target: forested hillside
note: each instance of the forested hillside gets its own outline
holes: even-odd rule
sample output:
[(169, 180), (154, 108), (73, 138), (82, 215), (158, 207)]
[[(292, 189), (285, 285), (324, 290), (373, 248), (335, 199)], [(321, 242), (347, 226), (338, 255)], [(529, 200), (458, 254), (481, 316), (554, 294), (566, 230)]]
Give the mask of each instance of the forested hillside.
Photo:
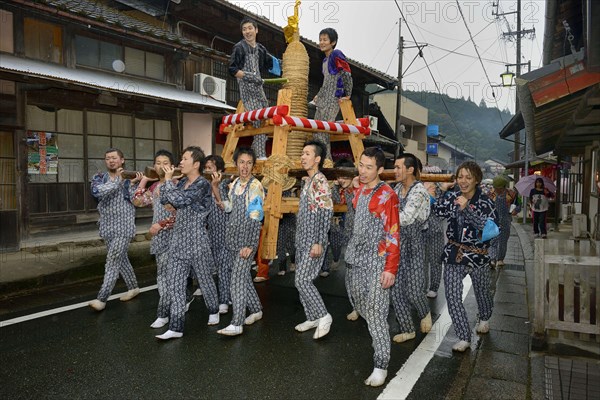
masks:
[(440, 128), (440, 133), (446, 136), (446, 141), (475, 156), (478, 161), (483, 161), (492, 158), (502, 161), (509, 161), (507, 154), (513, 147), (512, 143), (499, 138), (499, 132), (512, 116), (507, 110), (501, 111), (502, 117), (502, 122), (497, 108), (487, 108), (484, 103), (478, 105), (469, 100), (452, 98), (443, 94), (444, 100), (459, 131), (458, 132), (446, 110), (439, 94), (428, 92), (403, 91), (402, 95), (411, 100), (429, 109), (428, 124), (437, 124)]

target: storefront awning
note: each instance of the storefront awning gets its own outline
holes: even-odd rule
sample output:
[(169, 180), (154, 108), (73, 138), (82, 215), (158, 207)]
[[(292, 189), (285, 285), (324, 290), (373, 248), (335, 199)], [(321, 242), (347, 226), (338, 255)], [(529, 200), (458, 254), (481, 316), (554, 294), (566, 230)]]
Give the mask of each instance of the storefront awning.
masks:
[(76, 84), (80, 86), (95, 88), (108, 91), (112, 93), (116, 93), (170, 101), (198, 106), (200, 110), (204, 109), (221, 111), (232, 111), (236, 109), (212, 98), (192, 91), (180, 90), (172, 86), (150, 82), (128, 76), (119, 75), (81, 69), (74, 69), (51, 63), (45, 63), (41, 61), (25, 59), (2, 53), (0, 57), (0, 72), (18, 73), (23, 75)]
[(593, 109), (598, 100), (598, 93), (600, 82), (600, 73), (588, 71), (583, 58), (583, 50), (575, 54), (561, 58), (542, 68), (523, 75), (517, 79), (517, 93), (519, 97), (522, 115), (528, 139), (532, 143), (536, 155), (556, 149), (563, 154), (577, 154), (599, 134), (599, 127), (600, 121), (597, 111)]
[(500, 138), (504, 139), (509, 137), (520, 131), (525, 128), (523, 117), (521, 111), (518, 111), (502, 129), (499, 134)]

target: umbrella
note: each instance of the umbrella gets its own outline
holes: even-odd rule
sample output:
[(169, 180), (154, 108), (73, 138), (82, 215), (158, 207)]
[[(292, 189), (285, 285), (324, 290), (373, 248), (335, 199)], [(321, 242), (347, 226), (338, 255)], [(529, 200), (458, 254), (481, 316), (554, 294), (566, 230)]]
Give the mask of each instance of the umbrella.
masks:
[(519, 193), (524, 196), (528, 196), (533, 188), (535, 188), (535, 183), (536, 179), (541, 178), (544, 183), (544, 187), (550, 191), (550, 192), (555, 193), (556, 191), (556, 187), (554, 183), (548, 178), (544, 176), (538, 175), (529, 175), (519, 179), (515, 186)]

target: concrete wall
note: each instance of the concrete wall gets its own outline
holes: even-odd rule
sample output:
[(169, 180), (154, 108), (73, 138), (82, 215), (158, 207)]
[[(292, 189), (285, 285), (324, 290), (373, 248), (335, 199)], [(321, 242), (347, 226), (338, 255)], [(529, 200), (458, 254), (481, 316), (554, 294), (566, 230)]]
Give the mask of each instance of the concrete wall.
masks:
[(213, 115), (208, 113), (183, 113), (183, 137), (182, 148), (193, 145), (201, 147), (207, 155), (212, 154), (214, 141), (213, 137), (215, 133), (213, 131)]
[[(427, 126), (428, 122), (428, 109), (402, 96), (401, 113), (403, 121), (407, 119), (411, 121), (410, 124)], [(395, 92), (388, 92), (384, 93), (380, 93), (373, 96), (373, 100), (379, 105), (383, 114), (392, 127), (395, 127), (396, 115), (396, 110), (397, 96)]]
[(422, 150), (419, 149), (419, 142), (415, 140), (408, 139), (403, 142), (405, 150), (405, 152), (414, 154), (416, 156), (420, 159), (424, 166), (426, 164), (427, 160), (427, 158), (426, 151)]

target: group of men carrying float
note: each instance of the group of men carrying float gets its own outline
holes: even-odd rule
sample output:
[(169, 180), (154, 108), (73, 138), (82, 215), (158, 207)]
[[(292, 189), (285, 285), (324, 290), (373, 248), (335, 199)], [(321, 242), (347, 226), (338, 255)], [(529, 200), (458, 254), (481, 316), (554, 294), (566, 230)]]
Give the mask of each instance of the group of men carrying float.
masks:
[[(232, 304), (233, 314), (229, 325), (216, 332), (229, 336), (242, 335), (244, 325), (251, 325), (263, 318), (262, 305), (252, 282), (251, 263), (258, 249), (265, 194), (262, 183), (251, 174), (257, 158), (266, 156), (263, 139), (256, 136), (252, 148), (238, 146), (233, 157), (238, 176), (233, 182), (223, 179), (224, 160), (217, 156), (206, 157), (200, 148), (193, 146), (184, 149), (180, 163), (181, 176), (176, 177), (173, 156), (167, 151), (157, 151), (154, 166), (162, 178), (148, 186), (151, 181), (140, 173), (132, 180), (121, 179), (124, 158), (119, 149), (108, 149), (105, 160), (108, 173), (96, 175), (92, 181), (92, 193), (98, 200), (100, 236), (105, 239), (108, 249), (105, 278), (97, 299), (90, 302), (90, 306), (99, 311), (103, 309), (120, 273), (125, 280), (129, 291), (120, 300), (130, 300), (139, 293), (133, 269), (127, 258), (127, 246), (134, 234), (134, 206), (153, 206), (151, 252), (156, 256), (159, 299), (157, 318), (150, 327), (160, 328), (168, 324), (168, 331), (155, 337), (163, 340), (182, 337), (186, 310), (186, 282), (191, 274), (196, 278), (209, 313), (208, 325), (217, 325)], [(449, 185), (426, 188), (418, 179), (422, 164), (413, 154), (403, 154), (395, 162), (396, 178), (400, 183), (393, 189), (378, 177), (384, 170), (385, 155), (380, 148), (368, 148), (361, 154), (357, 167), (359, 175), (352, 180), (339, 179), (333, 193), (321, 169), (326, 158), (332, 158), (327, 134), (322, 134), (305, 143), (300, 163), (309, 176), (303, 180), (295, 223), (280, 226), (280, 239), (295, 230), (295, 283), (307, 320), (294, 327), (299, 333), (314, 329), (313, 338), (318, 340), (329, 333), (333, 319), (313, 282), (322, 270), (330, 241), (338, 255), (345, 244), (346, 287), (353, 310), (347, 318), (355, 321), (361, 315), (367, 322), (374, 349), (374, 369), (364, 384), (378, 387), (385, 382), (390, 355), (390, 334), (387, 320), (390, 298), (400, 326), (400, 333), (393, 337), (395, 342), (404, 342), (416, 336), (410, 313), (414, 306), (419, 315), (421, 332), (427, 333), (433, 326), (426, 294), (424, 264), (426, 247), (425, 238), (431, 210), (438, 210), (437, 214), (452, 220), (463, 207), (463, 196), (449, 206), (440, 191)], [(245, 19), (241, 25), (244, 39), (234, 46), (230, 71), (237, 78), (245, 108), (264, 107), (260, 68), (269, 62), (263, 47), (256, 43), (257, 22)], [(320, 118), (334, 119), (339, 109), (338, 100), (349, 96), (352, 87), (350, 71), (342, 53), (335, 49), (337, 34), (330, 28), (320, 34), (320, 45), (326, 56), (323, 63), (324, 83), (315, 100)], [(490, 293), (485, 294), (485, 274), (483, 270), (476, 288), (478, 304), (483, 310), (480, 323), (486, 326), (491, 313)], [(440, 277), (443, 250), (437, 245), (438, 255), (431, 255), (432, 281), (427, 296), (435, 298)], [(343, 227), (332, 233), (333, 201), (349, 205)], [(470, 244), (460, 247), (462, 260), (471, 251), (484, 254), (488, 244)], [(463, 303), (448, 299), (452, 319), (465, 315)], [(469, 209), (471, 222), (478, 226), (493, 214), (493, 207), (484, 215)], [(454, 350), (465, 351), (471, 335), (464, 332), (464, 321), (460, 321), (461, 347)], [(471, 265), (451, 278), (456, 279), (474, 271)], [(443, 243), (443, 231), (435, 229), (437, 241)], [(203, 170), (212, 173), (211, 183), (201, 175)], [(451, 252), (446, 244), (444, 262)], [(218, 290), (213, 275), (218, 274)]]

